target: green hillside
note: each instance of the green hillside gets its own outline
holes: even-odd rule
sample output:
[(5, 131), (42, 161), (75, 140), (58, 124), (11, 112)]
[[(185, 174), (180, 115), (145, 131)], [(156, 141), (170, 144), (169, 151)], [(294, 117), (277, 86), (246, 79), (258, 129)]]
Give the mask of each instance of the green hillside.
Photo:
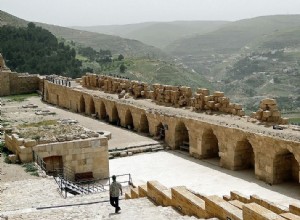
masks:
[[(91, 47), (97, 50), (101, 49), (106, 50), (108, 49), (112, 51), (112, 53), (119, 53), (123, 54), (127, 56), (136, 57), (146, 57), (161, 58), (166, 56), (162, 51), (152, 46), (146, 45), (136, 40), (125, 39), (120, 37), (115, 36), (83, 31), (52, 25), (45, 24), (41, 23), (35, 23), (36, 25), (48, 30), (58, 38), (63, 38), (70, 41), (73, 41), (82, 46), (87, 47)], [(29, 22), (22, 19), (16, 17), (5, 12), (0, 10), (0, 27), (6, 25), (21, 27), (26, 27)]]
[(216, 30), (225, 24), (230, 23), (225, 21), (175, 21), (173, 22), (151, 22), (135, 24), (123, 25), (110, 25), (102, 26), (80, 27), (73, 27), (76, 29), (106, 34), (111, 34), (126, 38), (134, 39), (153, 46), (163, 49), (168, 45), (173, 42), (181, 38), (197, 34), (202, 34), (210, 32)]
[[(150, 83), (158, 83), (170, 85), (187, 85), (194, 88), (203, 87), (211, 89), (212, 87), (210, 83), (201, 75), (194, 72), (192, 70), (181, 64), (177, 64), (172, 62), (167, 62), (162, 60), (152, 59), (125, 59), (124, 61), (116, 62), (116, 61), (112, 64), (110, 64), (110, 68), (107, 68), (107, 70), (103, 70), (102, 73), (107, 74), (115, 74), (126, 77), (130, 78), (132, 80), (138, 80)], [(126, 70), (124, 73), (120, 73), (119, 68), (122, 63), (126, 66)]]
[(36, 24), (48, 30), (56, 36), (60, 38), (64, 38), (64, 39), (78, 43), (83, 46), (87, 47), (91, 47), (96, 50), (100, 50), (101, 49), (106, 50), (108, 49), (112, 51), (112, 53), (120, 53), (132, 57), (147, 57), (149, 56), (153, 58), (166, 57), (166, 55), (160, 50), (152, 46), (149, 46), (140, 42), (136, 40), (132, 40), (123, 38), (117, 36), (101, 34), (92, 32), (83, 31), (57, 26), (39, 23)]
[(287, 112), (300, 112), (300, 61), (300, 15), (281, 15), (279, 16), (266, 16), (242, 20), (226, 24), (217, 30), (201, 35), (181, 39), (171, 44), (166, 50), (169, 53), (176, 56), (186, 65), (205, 76), (211, 82), (214, 87), (219, 88), (235, 101), (242, 103), (247, 106), (248, 110), (254, 110), (258, 108), (259, 101), (264, 97), (272, 97), (276, 98), (281, 108)]
[(273, 16), (259, 17), (251, 19), (247, 19), (234, 22), (224, 25), (217, 30), (204, 34), (186, 38), (177, 41), (167, 47), (165, 50), (174, 55), (193, 55), (197, 56), (209, 53), (230, 54), (238, 51), (242, 48), (261, 37), (277, 32), (280, 32), (300, 27), (300, 15), (287, 15), (285, 16)]

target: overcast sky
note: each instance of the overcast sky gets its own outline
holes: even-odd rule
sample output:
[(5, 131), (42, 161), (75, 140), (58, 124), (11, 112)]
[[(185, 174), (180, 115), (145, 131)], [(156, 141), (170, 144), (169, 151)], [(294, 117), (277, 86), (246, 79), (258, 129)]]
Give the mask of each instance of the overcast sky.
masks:
[(34, 21), (63, 26), (85, 26), (115, 24), (124, 24), (137, 23), (149, 21), (163, 21), (186, 20), (228, 20), (232, 21), (246, 18), (250, 18), (264, 15), (285, 14), (300, 14), (300, 0), (0, 0), (0, 9), (11, 14), (29, 21)]

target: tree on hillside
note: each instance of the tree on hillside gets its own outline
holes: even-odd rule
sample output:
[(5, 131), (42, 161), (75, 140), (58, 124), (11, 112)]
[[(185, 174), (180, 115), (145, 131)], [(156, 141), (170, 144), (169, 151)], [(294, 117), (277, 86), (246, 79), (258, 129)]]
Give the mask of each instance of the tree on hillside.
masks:
[(73, 77), (78, 77), (81, 72), (81, 62), (75, 58), (76, 55), (76, 51), (63, 43), (58, 43), (56, 37), (47, 30), (37, 26), (33, 23), (28, 23), (27, 28), (18, 28), (10, 26), (4, 26), (0, 28), (0, 51), (6, 60), (7, 65), (11, 70), (19, 72), (29, 72), (29, 73), (45, 75), (50, 74), (58, 74)]
[(120, 61), (124, 59), (124, 57), (121, 53), (118, 57), (118, 61)]
[(120, 66), (120, 72), (123, 73), (125, 72), (127, 68), (124, 64), (123, 62)]

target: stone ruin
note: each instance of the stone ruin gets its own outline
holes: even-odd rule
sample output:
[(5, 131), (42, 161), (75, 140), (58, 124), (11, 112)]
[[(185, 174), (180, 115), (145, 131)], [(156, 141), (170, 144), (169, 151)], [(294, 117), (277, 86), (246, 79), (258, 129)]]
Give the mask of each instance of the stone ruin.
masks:
[(281, 113), (279, 110), (275, 99), (262, 99), (260, 103), (259, 108), (257, 111), (252, 113), (250, 117), (253, 118), (254, 118), (262, 122), (266, 122), (280, 124), (288, 124), (288, 118), (283, 118), (281, 117)]
[(10, 71), (10, 70), (6, 65), (3, 57), (1, 53), (0, 54), (0, 70), (3, 71)]
[[(145, 99), (150, 99), (158, 105), (178, 108), (183, 107), (190, 108), (196, 112), (206, 111), (208, 113), (217, 112), (235, 115), (241, 117), (245, 116), (245, 111), (242, 105), (240, 104), (230, 102), (230, 99), (224, 95), (224, 93), (220, 91), (216, 91), (211, 94), (209, 90), (205, 88), (198, 88), (194, 94), (190, 87), (182, 86), (175, 86), (156, 84), (148, 85), (147, 83), (109, 76), (92, 74), (83, 75), (81, 82), (82, 86), (92, 89), (99, 89), (105, 93), (118, 94), (120, 98), (129, 98), (129, 97)], [(288, 118), (280, 118), (281, 114), (274, 99), (263, 99), (260, 104), (260, 108), (256, 113), (252, 113), (250, 117), (260, 122), (278, 124), (288, 124)]]

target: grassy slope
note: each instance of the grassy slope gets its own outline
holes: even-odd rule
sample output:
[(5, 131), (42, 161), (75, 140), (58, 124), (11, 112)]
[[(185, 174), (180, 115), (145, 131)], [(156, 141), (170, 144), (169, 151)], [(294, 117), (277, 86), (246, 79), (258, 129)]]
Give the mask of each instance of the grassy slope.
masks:
[(135, 24), (125, 25), (112, 25), (102, 26), (80, 27), (73, 27), (80, 30), (92, 31), (98, 33), (111, 34), (116, 35), (127, 38), (138, 40), (144, 43), (155, 46), (162, 49), (174, 41), (187, 36), (206, 33), (213, 31), (217, 29), (228, 22), (224, 21), (176, 21), (172, 22), (151, 22)]
[(173, 54), (182, 55), (186, 55), (190, 54), (195, 55), (199, 55), (207, 53), (233, 53), (239, 51), (242, 47), (246, 46), (252, 42), (265, 35), (271, 34), (274, 32), (279, 32), (284, 31), (295, 28), (300, 27), (300, 15), (289, 15), (285, 16), (273, 16), (259, 17), (251, 19), (247, 19), (234, 22), (227, 24), (215, 31), (201, 35), (191, 37), (179, 40), (170, 45), (167, 49), (167, 51)]
[(119, 68), (120, 63), (115, 63), (115, 68), (110, 71), (106, 71), (103, 73), (109, 74), (109, 73), (113, 74), (117, 73), (119, 75), (123, 76), (128, 77), (133, 80), (138, 80), (150, 83), (158, 83), (172, 85), (187, 85), (194, 88), (203, 87), (211, 89), (212, 87), (210, 83), (201, 75), (193, 72), (189, 69), (184, 66), (173, 63), (167, 62), (161, 60), (153, 59), (131, 59), (129, 60), (125, 60), (125, 64), (127, 68), (126, 73), (119, 73)]
[[(76, 42), (84, 46), (89, 46), (97, 50), (102, 49), (110, 49), (114, 53), (120, 53), (126, 55), (124, 56), (143, 57), (147, 56), (154, 57), (165, 57), (166, 55), (160, 50), (152, 46), (146, 45), (136, 40), (125, 39), (120, 37), (90, 32), (76, 30), (68, 28), (51, 25), (40, 23), (35, 24), (48, 30), (52, 33), (57, 37)], [(22, 19), (18, 18), (3, 11), (0, 11), (0, 26), (7, 25), (22, 27), (26, 26), (29, 22)]]

